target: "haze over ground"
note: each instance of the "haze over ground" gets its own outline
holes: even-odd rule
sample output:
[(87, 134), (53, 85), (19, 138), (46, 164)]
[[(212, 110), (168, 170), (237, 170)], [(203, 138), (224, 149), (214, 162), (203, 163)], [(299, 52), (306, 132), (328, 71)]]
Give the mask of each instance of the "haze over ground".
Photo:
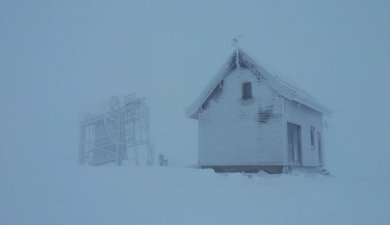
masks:
[(241, 34), (240, 46), (251, 56), (282, 76), (286, 76), (335, 112), (331, 118), (326, 119), (329, 127), (325, 132), (325, 151), (328, 169), (335, 174), (355, 173), (388, 175), (389, 168), (390, 147), (390, 68), (390, 3), (386, 1), (201, 1), (194, 2), (170, 1), (12, 1), (2, 0), (0, 4), (0, 95), (2, 124), (0, 128), (0, 167), (11, 175), (30, 169), (50, 169), (77, 165), (78, 135), (78, 117), (87, 109), (114, 95), (133, 93), (151, 98), (152, 136), (156, 152), (164, 153), (173, 164), (186, 165), (197, 164), (197, 122), (184, 116), (184, 109), (192, 103), (233, 51), (231, 40)]

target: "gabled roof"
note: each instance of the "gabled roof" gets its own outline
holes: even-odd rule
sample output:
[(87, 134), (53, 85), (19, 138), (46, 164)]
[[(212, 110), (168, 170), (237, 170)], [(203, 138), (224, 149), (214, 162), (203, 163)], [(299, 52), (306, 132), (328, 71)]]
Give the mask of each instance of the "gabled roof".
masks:
[(315, 110), (329, 116), (333, 113), (330, 110), (320, 104), (312, 97), (310, 95), (277, 77), (270, 74), (243, 51), (241, 49), (237, 48), (229, 58), (226, 64), (224, 64), (218, 73), (214, 77), (209, 84), (204, 90), (201, 94), (192, 105), (188, 107), (186, 111), (186, 115), (191, 118), (197, 119), (199, 113), (202, 109), (203, 105), (209, 101), (214, 91), (220, 83), (229, 73), (237, 68), (237, 65), (242, 68), (247, 68), (252, 71), (255, 76), (262, 79), (275, 91), (285, 98), (299, 103)]

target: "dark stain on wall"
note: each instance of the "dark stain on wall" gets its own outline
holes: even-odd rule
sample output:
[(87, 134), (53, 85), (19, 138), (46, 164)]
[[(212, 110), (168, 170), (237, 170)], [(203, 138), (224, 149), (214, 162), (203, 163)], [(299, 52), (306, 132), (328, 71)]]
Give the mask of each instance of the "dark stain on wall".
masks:
[(273, 106), (272, 106), (265, 109), (260, 108), (258, 114), (258, 122), (263, 123), (267, 123), (272, 116), (273, 114)]

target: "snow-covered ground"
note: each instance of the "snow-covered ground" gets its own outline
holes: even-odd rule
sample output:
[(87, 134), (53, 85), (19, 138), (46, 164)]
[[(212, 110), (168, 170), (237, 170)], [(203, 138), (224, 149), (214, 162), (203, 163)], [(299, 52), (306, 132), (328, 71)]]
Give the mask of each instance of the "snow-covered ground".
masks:
[(390, 177), (375, 178), (353, 177), (327, 177), (304, 174), (277, 175), (257, 174), (251, 176), (240, 174), (217, 174), (210, 170), (202, 170), (187, 168), (152, 168), (118, 167), (109, 165), (101, 167), (92, 167), (86, 166), (70, 169), (47, 170), (43, 168), (30, 170), (0, 171), (0, 225), (7, 225), (100, 225), (165, 224), (169, 225), (180, 224), (213, 224), (228, 225), (232, 224), (297, 225), (380, 225), (390, 224)]

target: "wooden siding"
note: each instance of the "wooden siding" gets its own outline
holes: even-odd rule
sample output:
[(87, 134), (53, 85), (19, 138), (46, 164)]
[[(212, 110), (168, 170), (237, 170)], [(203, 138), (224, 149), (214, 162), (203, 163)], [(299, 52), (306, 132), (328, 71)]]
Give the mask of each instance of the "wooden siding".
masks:
[[(301, 144), (302, 166), (321, 166), (318, 150), (318, 132), (323, 133), (322, 118), (322, 114), (312, 109), (294, 101), (289, 100), (285, 99), (285, 118), (286, 122), (294, 123), (301, 126)], [(311, 127), (315, 127), (314, 138), (315, 147), (312, 149), (311, 142)], [(322, 153), (324, 150), (322, 145), (322, 147)]]
[[(236, 70), (230, 72), (217, 87), (214, 91), (210, 99), (202, 107), (199, 117), (199, 166), (251, 165), (283, 165), (285, 158), (284, 146), (283, 121), (282, 115), (284, 98), (270, 88), (262, 78), (257, 77), (250, 71), (246, 69), (241, 69), (240, 72)], [(252, 94), (253, 98), (246, 100), (242, 100), (242, 84), (245, 82), (252, 82)]]

